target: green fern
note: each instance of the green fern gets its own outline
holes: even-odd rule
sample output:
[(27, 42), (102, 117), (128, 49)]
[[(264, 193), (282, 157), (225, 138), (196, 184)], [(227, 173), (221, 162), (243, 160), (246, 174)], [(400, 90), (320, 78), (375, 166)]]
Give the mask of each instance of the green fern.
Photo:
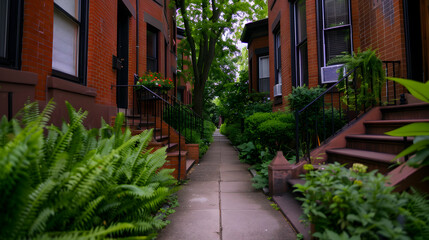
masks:
[(0, 198), (2, 216), (0, 220), (0, 239), (30, 238), (35, 239), (98, 239), (108, 237), (134, 237), (138, 239), (152, 238), (157, 231), (167, 224), (164, 220), (153, 217), (169, 196), (177, 190), (174, 186), (177, 181), (170, 175), (172, 170), (158, 170), (165, 162), (166, 154), (164, 148), (152, 153), (147, 147), (152, 138), (152, 131), (146, 131), (137, 136), (131, 136), (131, 130), (121, 128), (125, 118), (123, 114), (118, 114), (114, 127), (110, 127), (102, 120), (102, 128), (86, 130), (82, 123), (88, 113), (80, 110), (76, 111), (70, 104), (66, 103), (70, 118), (68, 123), (63, 123), (61, 128), (54, 126), (46, 126), (54, 105), (52, 100), (40, 114), (36, 103), (28, 104), (19, 114), (21, 120), (8, 121), (4, 117), (0, 122)]

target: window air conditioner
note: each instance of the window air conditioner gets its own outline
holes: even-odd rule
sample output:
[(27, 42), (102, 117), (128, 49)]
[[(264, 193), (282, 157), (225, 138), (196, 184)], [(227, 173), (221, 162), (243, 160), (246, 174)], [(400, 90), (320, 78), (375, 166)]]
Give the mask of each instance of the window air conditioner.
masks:
[[(333, 65), (321, 68), (321, 82), (322, 84), (329, 83), (334, 83), (338, 81), (339, 73), (336, 71), (345, 65), (343, 64), (339, 64), (337, 65)], [(343, 77), (346, 73), (346, 68), (344, 68)]]
[(281, 96), (282, 96), (282, 88), (281, 90), (282, 84), (276, 84), (273, 89), (274, 97)]

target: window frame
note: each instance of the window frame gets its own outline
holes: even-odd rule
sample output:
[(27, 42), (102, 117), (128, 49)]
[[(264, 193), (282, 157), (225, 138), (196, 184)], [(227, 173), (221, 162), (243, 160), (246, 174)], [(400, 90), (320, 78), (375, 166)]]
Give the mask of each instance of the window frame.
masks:
[(328, 66), (327, 63), (327, 53), (326, 48), (327, 50), (326, 39), (326, 32), (330, 31), (334, 31), (340, 29), (349, 29), (350, 49), (350, 54), (353, 53), (353, 33), (352, 22), (351, 1), (349, 0), (345, 0), (347, 1), (348, 11), (348, 20), (349, 20), (348, 24), (338, 25), (340, 26), (329, 27), (325, 27), (326, 23), (325, 16), (325, 1), (327, 0), (320, 0), (319, 3), (320, 3), (321, 17), (321, 26), (320, 24), (321, 29), (322, 45), (322, 50), (323, 56), (322, 67), (324, 67)]
[(273, 32), (274, 38), (274, 58), (275, 78), (275, 85), (280, 84), (282, 84), (281, 67), (281, 35), (280, 26), (277, 26)]
[[(268, 81), (268, 91), (265, 92), (270, 93), (269, 78), (270, 80), (269, 67), (269, 55), (267, 54), (265, 55), (263, 55), (257, 56), (258, 60), (258, 73), (257, 71), (258, 77), (258, 92), (261, 92), (261, 81), (264, 80)], [(261, 59), (263, 59), (264, 58), (268, 60), (267, 70), (266, 68), (266, 70), (268, 74), (268, 76), (264, 77), (261, 78)]]
[[(295, 61), (294, 60), (295, 76), (295, 87), (307, 85), (308, 86), (308, 50), (308, 34), (306, 29), (306, 33), (305, 38), (303, 38), (299, 43), (299, 36), (300, 32), (298, 30), (298, 5), (297, 5), (299, 1), (297, 0), (292, 3), (293, 19), (293, 49), (294, 53), (293, 57)], [(306, 59), (307, 69), (306, 68), (307, 73), (306, 74), (307, 78), (303, 80), (303, 66), (301, 66), (301, 50), (300, 52), (302, 46), (305, 46), (307, 55)], [(305, 12), (305, 21), (307, 16)], [(307, 27), (307, 23), (305, 23), (305, 28)], [(306, 4), (304, 1), (305, 6), (306, 8)]]
[(83, 85), (87, 85), (87, 78), (86, 80), (87, 72), (87, 65), (88, 33), (88, 23), (89, 1), (87, 0), (79, 0), (78, 20), (60, 6), (54, 2), (54, 11), (59, 11), (59, 13), (64, 15), (70, 20), (77, 24), (79, 29), (78, 30), (78, 54), (76, 66), (77, 66), (77, 76), (72, 75), (56, 69), (52, 68), (52, 76), (58, 77), (69, 81)]
[[(154, 57), (149, 57), (148, 51), (149, 51), (148, 43), (147, 39), (148, 41), (147, 34), (146, 37), (146, 71), (149, 72), (149, 71), (154, 72), (159, 72), (160, 70), (159, 62), (160, 56), (159, 50), (160, 48), (159, 44), (160, 40), (160, 35), (159, 37), (160, 32), (158, 29), (148, 24), (147, 25), (147, 29), (146, 34), (150, 31), (150, 32), (154, 33), (155, 37), (155, 45), (156, 43), (155, 50), (156, 56)], [(155, 64), (155, 71), (152, 71), (149, 67), (148, 62), (149, 64), (149, 60), (152, 61), (154, 60)]]
[(21, 69), (21, 57), (22, 43), (23, 21), (23, 0), (10, 0), (9, 4), (8, 13), (8, 21), (5, 39), (6, 55), (5, 57), (0, 57), (0, 67), (3, 67), (15, 69)]

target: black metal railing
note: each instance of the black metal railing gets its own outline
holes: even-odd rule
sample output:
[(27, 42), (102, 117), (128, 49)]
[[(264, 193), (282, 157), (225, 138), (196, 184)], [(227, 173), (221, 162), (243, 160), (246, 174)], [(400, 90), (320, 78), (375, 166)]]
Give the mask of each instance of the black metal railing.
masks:
[[(123, 109), (127, 118), (126, 125), (134, 127), (139, 130), (154, 128), (154, 133), (153, 138), (158, 141), (167, 141), (167, 146), (171, 147), (171, 141), (172, 131), (176, 131), (178, 135), (178, 170), (178, 178), (180, 181), (181, 171), (182, 140), (181, 142), (182, 135), (187, 142), (192, 142), (197, 135), (203, 139), (204, 127), (204, 119), (196, 113), (188, 106), (183, 104), (174, 97), (167, 94), (159, 90), (153, 90), (141, 85), (112, 85), (112, 88), (122, 89), (125, 88), (128, 90), (130, 101), (127, 108)], [(135, 83), (139, 79), (135, 74)], [(167, 131), (167, 135), (163, 135), (163, 130)]]
[[(0, 94), (3, 95), (7, 95), (3, 97), (2, 95), (1, 100), (2, 99), (6, 98), (7, 99), (6, 104), (5, 104), (1, 107), (2, 109), (1, 113), (2, 112), (5, 112), (7, 115), (7, 117), (9, 121), (12, 119), (13, 115), (13, 92), (7, 91), (0, 91)], [(4, 111), (4, 107), (6, 108), (5, 111)]]
[[(310, 151), (335, 135), (346, 126), (350, 125), (353, 121), (359, 118), (371, 108), (377, 105), (390, 105), (397, 104), (398, 88), (394, 82), (386, 80), (386, 86), (384, 89), (379, 82), (376, 86), (370, 73), (369, 81), (362, 82), (362, 70), (360, 66), (348, 72), (337, 82), (331, 86), (316, 98), (303, 108), (295, 111), (295, 119), (296, 129), (295, 134), (296, 150), (296, 159), (304, 158), (311, 161)], [(386, 76), (390, 76), (397, 77), (399, 68), (400, 61), (383, 61)], [(364, 83), (363, 90), (359, 89)], [(376, 91), (375, 87), (379, 88)]]

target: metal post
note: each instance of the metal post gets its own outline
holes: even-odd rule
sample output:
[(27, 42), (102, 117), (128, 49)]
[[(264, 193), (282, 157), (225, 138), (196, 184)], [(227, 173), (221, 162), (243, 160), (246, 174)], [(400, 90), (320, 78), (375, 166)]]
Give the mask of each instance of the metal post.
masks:
[(8, 92), (8, 120), (10, 121), (12, 119), (13, 111), (13, 92)]
[(296, 130), (295, 134), (296, 148), (296, 163), (298, 163), (300, 159), (299, 152), (300, 145), (299, 140), (299, 112), (297, 109), (295, 112), (295, 120)]

